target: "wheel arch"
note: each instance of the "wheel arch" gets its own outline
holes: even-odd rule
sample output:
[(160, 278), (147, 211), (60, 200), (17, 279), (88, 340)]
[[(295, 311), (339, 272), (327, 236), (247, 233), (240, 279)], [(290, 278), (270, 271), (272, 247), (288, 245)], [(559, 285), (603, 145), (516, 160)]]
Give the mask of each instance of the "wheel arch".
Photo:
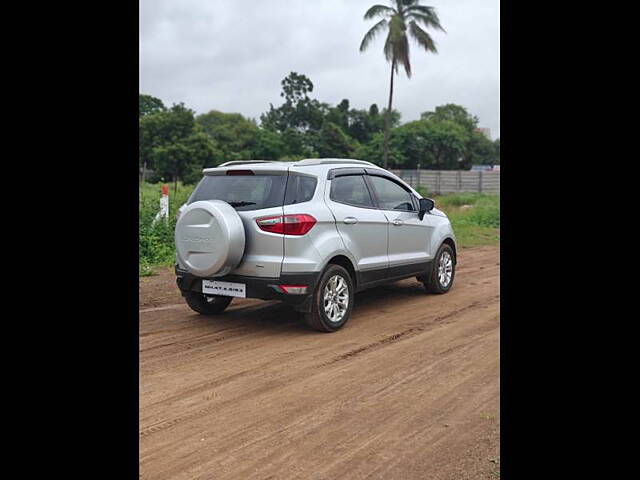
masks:
[(446, 237), (442, 242), (441, 245), (446, 244), (450, 246), (453, 251), (454, 261), (454, 263), (457, 263), (457, 250), (456, 243), (454, 239), (450, 237)]
[(351, 277), (353, 284), (357, 289), (357, 277), (355, 268), (351, 259), (345, 255), (341, 254), (337, 254), (330, 258), (326, 264), (323, 270), (327, 268), (327, 266), (332, 264), (341, 266), (346, 269)]

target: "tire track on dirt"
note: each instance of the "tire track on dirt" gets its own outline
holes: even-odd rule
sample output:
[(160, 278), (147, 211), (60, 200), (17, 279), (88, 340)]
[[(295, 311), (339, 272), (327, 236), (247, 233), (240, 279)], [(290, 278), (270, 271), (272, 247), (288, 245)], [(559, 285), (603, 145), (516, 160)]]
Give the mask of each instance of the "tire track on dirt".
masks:
[[(494, 303), (500, 296), (495, 296), (483, 302), (477, 301), (443, 315), (434, 318), (423, 324), (414, 326), (386, 337), (378, 341), (339, 355), (330, 361), (310, 366), (309, 368), (314, 370), (321, 369), (339, 362), (352, 359), (364, 353), (370, 352), (408, 338), (424, 333), (443, 321), (459, 315), (474, 308)], [(206, 415), (215, 409), (224, 407), (227, 403), (223, 402), (168, 420), (159, 422), (140, 431), (140, 437), (144, 437), (154, 433), (162, 431), (184, 422), (189, 421), (201, 416)], [(231, 382), (249, 374), (257, 369), (250, 369), (198, 387), (188, 392), (183, 391), (176, 397), (180, 398), (188, 394), (196, 393)], [(283, 386), (292, 383), (309, 376), (308, 370), (295, 373), (284, 379), (280, 379), (279, 385)], [(272, 389), (271, 384), (247, 391), (249, 395), (255, 396)], [(263, 369), (270, 364), (281, 362), (277, 358), (265, 365), (261, 365), (259, 369)], [(169, 401), (165, 399), (162, 403)], [(235, 401), (231, 399), (228, 403)]]
[(499, 411), (499, 250), (492, 247), (460, 249), (455, 287), (446, 295), (427, 295), (414, 278), (357, 294), (352, 318), (345, 329), (330, 335), (313, 332), (303, 325), (296, 313), (276, 302), (239, 299), (219, 318), (210, 319), (193, 314), (175, 293), (175, 279), (168, 271), (141, 284), (141, 299), (153, 304), (140, 311), (140, 478), (158, 480), (215, 480), (282, 478), (329, 479), (393, 478), (412, 479), (487, 478), (494, 471), (489, 459), (499, 453), (499, 420), (491, 420)]
[[(151, 346), (141, 346), (141, 352), (149, 353), (155, 350), (161, 350), (159, 357), (167, 357), (177, 354), (185, 354), (185, 348), (191, 352), (186, 352), (191, 354), (203, 347), (207, 348), (211, 344), (225, 341), (248, 335), (256, 335), (255, 325), (259, 323), (269, 323), (283, 317), (283, 307), (277, 303), (266, 305), (251, 305), (250, 310), (261, 315), (260, 322), (253, 321), (237, 327), (226, 327), (224, 331), (231, 332), (231, 335), (219, 335), (223, 330), (218, 330), (198, 336), (190, 336), (183, 340), (179, 338), (169, 342)], [(274, 329), (286, 330), (300, 321), (289, 311), (284, 314), (289, 316), (290, 320), (278, 324)], [(361, 315), (367, 312), (366, 305), (362, 305), (360, 309), (354, 310), (354, 314)], [(235, 321), (235, 312), (231, 311), (227, 321)], [(149, 357), (146, 363), (149, 367), (157, 358)], [(180, 330), (186, 333), (194, 326), (190, 326)], [(412, 298), (410, 302), (421, 301), (422, 297)], [(391, 297), (398, 291), (392, 291), (387, 295)], [(422, 287), (416, 285), (420, 295)], [(142, 334), (145, 338), (151, 334)], [(371, 346), (364, 346), (363, 349)]]
[[(234, 429), (222, 435), (223, 441), (216, 450), (216, 458), (241, 458), (242, 452), (254, 451), (258, 456), (249, 457), (239, 464), (247, 468), (247, 472), (240, 471), (230, 477), (219, 471), (216, 463), (211, 463), (207, 469), (205, 460), (205, 471), (215, 471), (219, 473), (215, 478), (254, 478), (258, 469), (254, 471), (252, 461), (256, 467), (269, 463), (280, 464), (290, 464), (295, 458), (281, 458), (281, 451), (289, 451), (287, 445), (294, 449), (302, 449), (306, 438), (315, 437), (334, 419), (339, 424), (343, 423), (340, 419), (350, 423), (354, 422), (374, 405), (390, 401), (410, 383), (415, 388), (416, 382), (421, 383), (421, 378), (441, 370), (453, 370), (448, 376), (455, 380), (454, 372), (461, 368), (459, 362), (451, 362), (451, 358), (440, 358), (428, 365), (418, 366), (416, 371), (407, 376), (399, 376), (397, 381), (374, 393), (363, 391), (350, 398), (348, 403), (335, 403), (336, 399), (329, 403), (312, 404), (295, 411), (287, 410), (286, 414), (291, 420), (278, 429), (269, 428), (274, 424), (268, 414), (252, 425), (247, 425), (240, 429)], [(458, 391), (468, 389), (479, 382), (473, 371), (467, 369), (466, 373), (445, 389), (448, 398), (454, 399), (458, 397)], [(469, 352), (479, 350), (486, 340), (496, 336), (495, 324), (480, 330), (474, 340), (460, 346), (460, 350)], [(390, 422), (389, 429), (394, 424), (405, 424), (407, 414), (394, 413), (376, 416), (376, 423), (384, 425)], [(370, 436), (367, 442), (359, 444), (358, 450), (350, 449), (341, 451), (336, 457), (336, 463), (348, 462), (348, 458), (361, 450), (366, 450), (374, 441), (374, 436)], [(186, 441), (185, 433), (189, 431), (198, 431), (201, 422), (190, 424), (189, 430), (183, 430), (177, 435), (170, 433), (163, 436), (163, 443), (169, 438), (176, 442)], [(269, 460), (262, 457), (269, 453), (264, 451), (264, 446), (277, 444), (279, 448), (272, 453), (279, 458)], [(437, 427), (444, 413), (421, 425), (422, 429)], [(195, 476), (192, 471), (184, 471), (180, 478), (211, 478), (206, 476)], [(351, 435), (353, 443), (364, 433), (355, 427)], [(196, 461), (198, 456), (195, 451), (187, 457), (183, 458), (185, 462)], [(284, 395), (292, 395), (288, 384), (280, 386)], [(339, 474), (327, 474), (319, 478), (347, 478)], [(307, 384), (319, 384), (312, 378), (307, 377), (301, 380)], [(387, 434), (383, 429), (375, 438), (382, 440)], [(306, 478), (318, 478), (314, 475), (302, 475)], [(172, 469), (171, 479), (178, 471)], [(326, 371), (324, 377), (330, 376), (332, 372)], [(391, 478), (408, 478), (401, 475)], [(250, 394), (259, 403), (260, 399)], [(282, 479), (282, 472), (276, 477)], [(432, 392), (427, 392), (428, 397), (432, 396)], [(265, 472), (258, 477), (266, 477)], [(386, 396), (377, 398), (382, 393)], [(415, 403), (418, 407), (422, 402)], [(195, 433), (198, 437), (203, 434)], [(344, 439), (347, 443), (352, 440)]]
[(474, 302), (462, 308), (455, 310), (444, 315), (439, 316), (424, 324), (413, 326), (397, 333), (388, 336), (380, 340), (342, 354), (329, 361), (316, 366), (315, 368), (319, 368), (331, 365), (341, 361), (348, 360), (362, 354), (398, 341), (404, 338), (409, 338), (424, 332), (428, 327), (458, 315), (466, 311), (477, 307), (481, 307), (492, 303), (500, 297), (498, 295), (485, 302)]
[[(233, 324), (212, 331), (204, 329), (212, 324), (204, 323), (200, 326), (191, 326), (184, 328), (185, 334), (191, 330), (192, 334), (183, 338), (176, 338), (169, 342), (149, 346), (141, 345), (140, 352), (145, 354), (154, 353), (146, 358), (146, 366), (150, 366), (159, 361), (163, 361), (167, 357), (186, 354), (193, 355), (203, 348), (207, 349), (217, 343), (249, 336), (254, 336), (261, 333), (255, 329), (259, 323), (274, 323), (273, 330), (286, 330), (298, 322), (288, 311), (290, 318), (280, 321), (283, 317), (282, 306), (277, 304), (263, 306), (256, 306), (251, 310), (257, 310), (260, 315), (260, 320)], [(235, 312), (229, 312), (225, 322), (232, 322), (243, 319), (236, 316)], [(194, 336), (193, 332), (194, 328), (202, 328), (206, 333)], [(193, 315), (197, 318), (203, 318), (194, 314), (189, 311), (189, 315)], [(147, 343), (151, 343), (152, 339), (147, 339)]]

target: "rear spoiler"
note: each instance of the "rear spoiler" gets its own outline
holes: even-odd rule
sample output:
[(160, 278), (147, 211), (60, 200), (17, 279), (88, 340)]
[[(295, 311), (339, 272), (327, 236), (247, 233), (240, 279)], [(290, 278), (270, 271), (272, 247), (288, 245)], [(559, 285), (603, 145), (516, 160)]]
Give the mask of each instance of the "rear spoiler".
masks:
[(234, 165), (229, 167), (223, 167), (207, 168), (203, 170), (203, 175), (208, 176), (227, 175), (231, 172), (236, 170), (244, 172), (248, 175), (254, 174), (261, 175), (288, 175), (288, 168), (262, 168), (253, 170), (246, 168), (232, 168), (239, 165)]

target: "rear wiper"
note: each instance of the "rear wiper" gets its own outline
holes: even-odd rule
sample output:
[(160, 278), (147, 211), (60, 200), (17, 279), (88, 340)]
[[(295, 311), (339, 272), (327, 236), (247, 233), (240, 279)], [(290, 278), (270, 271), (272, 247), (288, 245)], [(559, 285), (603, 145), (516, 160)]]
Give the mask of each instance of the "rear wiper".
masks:
[(255, 205), (257, 203), (253, 202), (239, 201), (241, 202), (227, 202), (233, 207), (238, 207), (251, 205)]

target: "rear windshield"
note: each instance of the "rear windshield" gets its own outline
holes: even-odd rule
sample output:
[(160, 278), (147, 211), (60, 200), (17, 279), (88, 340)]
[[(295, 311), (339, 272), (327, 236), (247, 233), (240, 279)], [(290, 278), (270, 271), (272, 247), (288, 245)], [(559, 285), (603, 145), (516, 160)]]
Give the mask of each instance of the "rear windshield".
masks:
[(283, 206), (287, 176), (283, 175), (206, 175), (197, 186), (187, 203), (205, 200), (223, 200), (239, 211), (244, 211)]

